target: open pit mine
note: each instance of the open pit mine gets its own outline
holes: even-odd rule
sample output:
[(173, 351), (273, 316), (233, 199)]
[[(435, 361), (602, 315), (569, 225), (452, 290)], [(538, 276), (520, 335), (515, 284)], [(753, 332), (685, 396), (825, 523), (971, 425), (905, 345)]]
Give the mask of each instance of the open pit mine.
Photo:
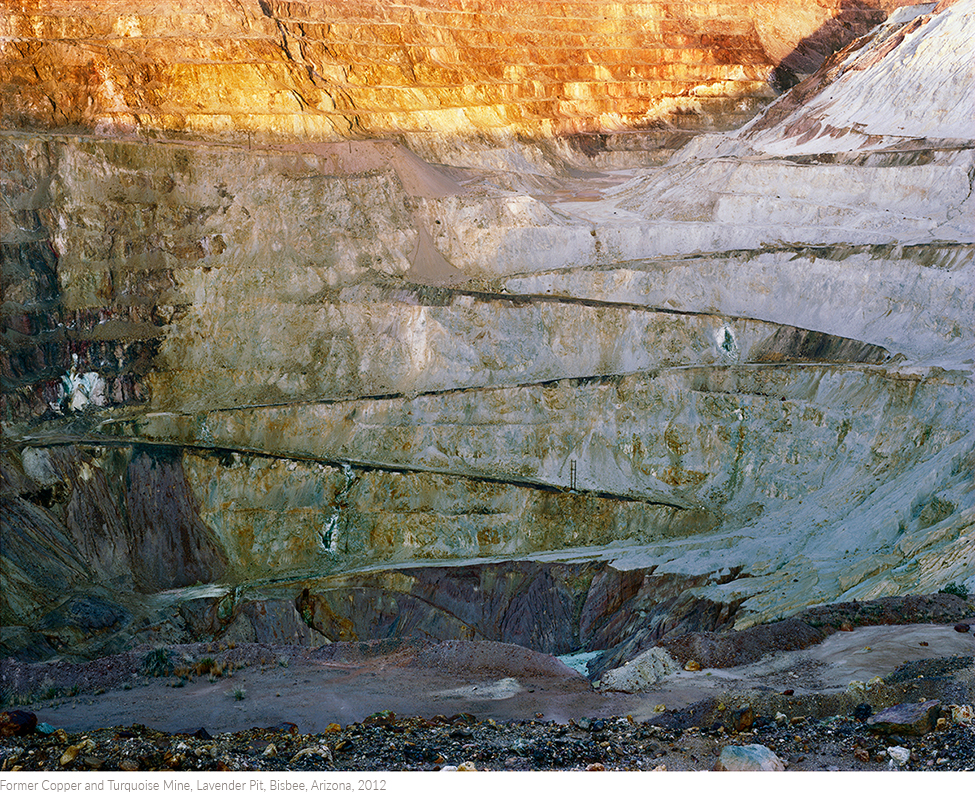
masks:
[(975, 0), (910, 5), (892, 0), (738, 1), (286, 0), (0, 0), (0, 143), (2, 252), (0, 658), (72, 662), (200, 641), (318, 646), (377, 640), (500, 642), (554, 655), (587, 653), (583, 674), (597, 682), (675, 638), (742, 632), (828, 604), (975, 589), (975, 75)]

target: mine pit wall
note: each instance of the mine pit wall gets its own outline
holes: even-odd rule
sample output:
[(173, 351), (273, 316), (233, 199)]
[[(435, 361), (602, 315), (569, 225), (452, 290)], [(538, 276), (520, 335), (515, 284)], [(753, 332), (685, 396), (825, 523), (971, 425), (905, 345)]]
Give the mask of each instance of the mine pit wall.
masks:
[[(364, 86), (373, 73), (330, 65), (319, 42), (300, 40), (308, 15), (353, 4), (237, 4), (250, 35), (228, 49), (248, 60), (258, 50), (261, 92), (239, 66), (209, 64), (205, 46), (162, 34), (162, 19), (118, 14), (123, 2), (91, 16), (81, 3), (22, 4), (0, 24), (21, 26), (2, 42), (3, 111), (26, 129), (79, 127), (87, 132), (1, 136), (4, 317), (2, 424), (11, 438), (28, 436), (4, 451), (1, 620), (6, 651), (46, 657), (191, 637), (315, 642), (418, 632), (426, 636), (496, 637), (545, 649), (613, 646), (637, 631), (729, 627), (760, 584), (768, 596), (752, 605), (750, 621), (773, 618), (860, 585), (862, 592), (929, 591), (972, 561), (971, 244), (921, 239), (922, 244), (877, 244), (899, 207), (861, 230), (847, 228), (846, 194), (857, 197), (865, 185), (913, 210), (919, 178), (926, 188), (970, 189), (970, 174), (956, 152), (927, 152), (912, 174), (851, 174), (822, 228), (792, 224), (810, 205), (787, 197), (767, 203), (763, 185), (798, 183), (804, 163), (746, 164), (731, 176), (735, 202), (701, 191), (700, 223), (648, 225), (660, 188), (649, 178), (630, 187), (630, 208), (647, 216), (631, 224), (588, 225), (501, 174), (529, 158), (536, 193), (550, 190), (567, 154), (590, 166), (653, 162), (687, 132), (604, 131), (619, 124), (643, 124), (650, 107), (686, 129), (734, 126), (771, 96), (765, 80), (775, 63), (815, 64), (808, 35), (783, 19), (845, 37), (856, 20), (840, 15), (839, 29), (812, 18), (830, 6), (718, 4), (753, 26), (712, 59), (763, 74), (676, 96), (665, 79), (589, 81), (570, 73), (556, 45), (550, 65), (531, 46), (545, 92), (574, 94), (554, 105), (457, 70), (471, 90), (462, 98), (420, 85)], [(470, 608), (451, 617), (420, 600), (441, 574), (466, 598), (475, 585), (512, 602), (489, 619)], [(434, 161), (472, 161), (496, 170), (479, 183), (472, 171), (433, 169), (391, 141), (264, 147), (312, 133), (317, 140), (391, 132)], [(444, 4), (413, 3), (419, 39), (396, 45), (415, 66), (437, 55), (461, 59), (462, 50), (440, 50), (447, 29), (429, 22)], [(617, 621), (586, 611), (590, 591), (617, 582), (648, 587), (639, 605), (630, 604)], [(92, 42), (138, 41), (156, 64), (120, 71)], [(513, 600), (530, 584), (539, 605), (560, 598), (557, 636)], [(637, 91), (644, 117), (607, 120), (603, 109)], [(422, 242), (447, 255), (454, 273), (418, 271)], [(590, 24), (597, 3), (554, 4), (553, 16)], [(654, 19), (683, 14), (684, 29), (705, 4), (654, 4)], [(554, 142), (502, 149), (515, 136), (596, 132)], [(645, 564), (629, 570), (592, 559), (637, 548)], [(606, 35), (630, 35), (631, 3), (608, 17)], [(674, 236), (711, 245), (693, 257), (674, 256)], [(787, 227), (796, 240), (766, 247), (763, 231)], [(458, 561), (532, 558), (518, 566), (463, 566)], [(198, 37), (204, 20), (185, 2), (184, 28)], [(476, 4), (478, 13), (513, 14), (506, 4)], [(346, 61), (370, 66), (369, 42)], [(741, 573), (735, 557), (761, 567), (757, 576)], [(117, 135), (166, 131), (156, 142)], [(433, 560), (430, 575), (400, 565)], [(894, 156), (862, 167), (904, 167)], [(400, 13), (399, 4), (376, 4), (375, 13)]]
[[(2, 210), (9, 372), (2, 401), (7, 426), (71, 409), (143, 407), (176, 413), (534, 384), (572, 377), (624, 375), (660, 368), (780, 361), (877, 363), (898, 352), (951, 368), (973, 344), (970, 329), (958, 323), (975, 312), (972, 295), (964, 289), (972, 245), (935, 242), (908, 247), (865, 245), (767, 247), (697, 256), (616, 263), (604, 252), (623, 228), (587, 224), (526, 193), (461, 186), (430, 165), (405, 163), (402, 148), (360, 142), (348, 165), (332, 151), (299, 153), (12, 134), (3, 138), (4, 191), (14, 210)], [(475, 288), (417, 285), (417, 246), (425, 229)], [(950, 166), (924, 180), (952, 179), (957, 168)], [(837, 315), (829, 305), (842, 296), (851, 312)]]
[[(168, 445), (28, 447), (7, 456), (4, 479), (4, 622), (12, 625), (48, 608), (51, 592), (84, 591), (99, 585), (123, 593), (148, 593), (211, 582), (245, 585), (290, 578), (292, 600), (302, 591), (295, 579), (379, 565), (438, 560), (445, 566), (462, 559), (534, 558), (543, 552), (577, 559), (606, 548), (650, 546), (665, 561), (672, 545), (690, 536), (725, 531), (728, 542), (764, 512), (786, 513), (792, 502), (818, 490), (834, 504), (834, 517), (876, 504), (902, 528), (899, 532), (879, 530), (847, 567), (861, 576), (886, 558), (881, 540), (900, 535), (908, 548), (928, 545), (963, 525), (972, 465), (961, 458), (934, 468), (938, 455), (964, 445), (967, 384), (946, 377), (912, 381), (854, 375), (843, 391), (844, 376), (825, 371), (788, 378), (777, 369), (775, 389), (766, 382), (755, 395), (755, 376), (735, 369), (722, 376), (689, 373), (682, 379), (689, 384), (669, 403), (658, 394), (644, 398), (649, 408), (663, 408), (640, 428), (653, 433), (642, 443), (611, 435), (606, 441), (673, 485), (670, 503), (531, 485), (517, 478), (485, 480), (411, 463), (384, 470), (287, 452), (284, 448), (240, 452), (218, 444), (173, 448)], [(935, 471), (908, 491), (902, 486), (892, 507), (886, 494), (914, 465), (929, 463)], [(454, 446), (484, 436), (470, 424), (447, 434)], [(620, 399), (629, 397), (620, 384), (592, 388)], [(800, 393), (816, 386), (830, 402)], [(574, 428), (552, 432), (554, 446)], [(581, 460), (585, 480), (600, 480), (587, 472), (593, 465)], [(560, 406), (574, 399), (555, 395), (548, 399)], [(659, 394), (667, 379), (644, 388)], [(246, 439), (238, 428), (232, 441)], [(364, 454), (376, 457), (371, 443)]]
[[(52, 611), (50, 597), (76, 590), (75, 605), (126, 600), (218, 582), (210, 592), (224, 598), (223, 586), (422, 560), (536, 558), (541, 551), (579, 558), (623, 544), (655, 548), (648, 560), (664, 563), (687, 536), (716, 534), (715, 553), (736, 541), (735, 531), (818, 489), (837, 517), (966, 441), (971, 388), (963, 374), (900, 375), (886, 361), (902, 344), (895, 324), (871, 328), (893, 311), (923, 322), (932, 354), (965, 337), (958, 325), (972, 299), (952, 284), (972, 254), (968, 245), (849, 246), (748, 251), (484, 280), (478, 290), (417, 285), (411, 276), (421, 202), (449, 224), (456, 188), (447, 174), (406, 167), (395, 151), (360, 144), (351, 166), (326, 155), (18, 134), (3, 136), (5, 194), (15, 201), (4, 210), (5, 364), (4, 425), (9, 434), (35, 437), (7, 452), (4, 541), (4, 622), (14, 626)], [(708, 287), (736, 283), (742, 262), (760, 266), (747, 280), (788, 269), (800, 296), (825, 275), (839, 287), (852, 259), (882, 288), (863, 292), (863, 323), (852, 320), (847, 337), (756, 319), (744, 284), (739, 317), (713, 313)], [(957, 458), (879, 509), (909, 543), (950, 541), (964, 525), (966, 462)], [(484, 215), (487, 243), (511, 259), (533, 256), (540, 229), (554, 242), (592, 241), (592, 230), (523, 193), (514, 198), (475, 190), (469, 204)], [(335, 633), (324, 621), (311, 629), (292, 612), (306, 580), (263, 600), (256, 589), (208, 627), (187, 611), (169, 635), (268, 635), (282, 625), (305, 642)], [(846, 572), (803, 595), (827, 598), (900, 558), (888, 553), (866, 556), (861, 548)], [(69, 608), (50, 620), (57, 648), (81, 647), (89, 630), (69, 622), (83, 613)], [(742, 598), (704, 596), (706, 580), (682, 600), (730, 615)], [(350, 620), (357, 637), (387, 629), (339, 609), (315, 612)], [(719, 568), (716, 557), (672, 568), (689, 579)], [(122, 627), (140, 615), (116, 606), (94, 616)], [(814, 326), (816, 308), (808, 304), (786, 314)], [(273, 625), (254, 609), (263, 601), (274, 602)], [(25, 652), (45, 652), (35, 635)], [(687, 309), (662, 308), (678, 297)]]
[(434, 142), (455, 137), (542, 138), (575, 133), (629, 130), (665, 121), (689, 129), (729, 129), (751, 117), (779, 89), (816, 68), (825, 56), (868, 31), (904, 0), (872, 0), (854, 4), (833, 0), (808, 5), (785, 0), (757, 3), (680, 1), (608, 3), (597, 0), (522, 3), (515, 0), (286, 2), (174, 0), (149, 7), (129, 2), (98, 3), (3, 0), (0, 21), (3, 124), (11, 127), (78, 128), (106, 133), (165, 131), (241, 140), (325, 140), (403, 134)]

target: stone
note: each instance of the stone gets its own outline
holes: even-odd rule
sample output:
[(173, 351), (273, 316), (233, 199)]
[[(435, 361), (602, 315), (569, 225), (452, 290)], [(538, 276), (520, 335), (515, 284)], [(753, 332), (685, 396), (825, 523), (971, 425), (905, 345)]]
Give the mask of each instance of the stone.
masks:
[(300, 759), (307, 756), (319, 758), (328, 763), (333, 763), (333, 757), (329, 748), (323, 744), (319, 744), (306, 747), (299, 750), (291, 759), (289, 763), (294, 763)]
[(735, 731), (740, 732), (751, 730), (755, 721), (755, 715), (751, 706), (745, 706), (735, 709), (731, 714), (731, 726)]
[(0, 712), (0, 738), (14, 736), (27, 736), (31, 734), (35, 731), (37, 724), (37, 716), (32, 712), (18, 709)]
[(59, 759), (59, 762), (61, 766), (69, 765), (76, 759), (82, 748), (79, 744), (74, 744), (65, 749)]
[(971, 628), (970, 624), (966, 623), (959, 623), (954, 626), (954, 630), (958, 632), (965, 633), (969, 632)]
[(854, 719), (860, 722), (864, 722), (872, 715), (872, 708), (870, 704), (866, 703), (860, 703), (853, 710), (852, 715)]
[(700, 671), (702, 668), (700, 663), (692, 659), (691, 659), (684, 663), (684, 671)]
[(902, 766), (908, 763), (911, 757), (911, 750), (908, 748), (897, 746), (887, 747), (887, 753), (890, 757), (891, 765)]
[(957, 724), (971, 726), (975, 726), (975, 709), (970, 705), (951, 705), (951, 720)]
[(785, 771), (785, 764), (774, 752), (762, 745), (753, 744), (740, 746), (724, 746), (714, 766), (714, 771)]
[(922, 703), (908, 703), (895, 705), (874, 714), (866, 722), (868, 729), (875, 733), (887, 735), (902, 735), (919, 736), (928, 733), (933, 730), (941, 711), (941, 703), (937, 700), (930, 700)]
[(640, 692), (658, 683), (667, 676), (679, 671), (679, 666), (663, 648), (651, 648), (624, 665), (603, 673), (601, 680), (601, 691)]
[(297, 724), (287, 721), (282, 721), (266, 729), (272, 732), (284, 733), (292, 736), (297, 735), (299, 730)]
[(38, 632), (30, 630), (23, 626), (0, 626), (0, 657), (12, 657), (19, 660), (30, 661), (42, 661), (55, 656), (56, 651), (45, 636)]

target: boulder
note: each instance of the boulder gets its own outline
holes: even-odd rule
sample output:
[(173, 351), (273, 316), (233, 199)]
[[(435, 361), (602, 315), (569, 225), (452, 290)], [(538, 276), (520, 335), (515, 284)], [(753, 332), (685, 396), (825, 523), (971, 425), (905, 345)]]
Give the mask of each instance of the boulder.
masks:
[(0, 738), (14, 736), (26, 736), (33, 733), (37, 725), (37, 718), (35, 714), (31, 712), (17, 709), (0, 713)]
[(741, 732), (749, 730), (753, 727), (755, 720), (754, 710), (750, 706), (745, 706), (734, 710), (731, 714), (731, 726), (736, 731)]
[(906, 703), (892, 706), (875, 714), (867, 720), (868, 729), (873, 732), (884, 735), (923, 735), (933, 730), (941, 711), (941, 703), (937, 700), (930, 700), (922, 703)]
[(714, 767), (714, 771), (785, 771), (785, 764), (777, 755), (763, 745), (753, 744), (741, 746), (727, 746), (723, 748)]

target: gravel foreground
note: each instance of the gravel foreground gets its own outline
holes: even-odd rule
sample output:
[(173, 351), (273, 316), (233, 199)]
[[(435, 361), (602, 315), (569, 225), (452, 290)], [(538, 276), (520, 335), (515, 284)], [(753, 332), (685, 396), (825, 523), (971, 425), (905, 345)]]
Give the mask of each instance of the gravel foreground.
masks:
[(0, 745), (2, 770), (86, 771), (97, 770), (126, 771), (391, 771), (486, 770), (523, 771), (554, 770), (712, 770), (725, 745), (762, 744), (784, 761), (787, 770), (868, 771), (874, 770), (959, 771), (975, 769), (975, 732), (970, 726), (945, 722), (940, 729), (919, 737), (884, 736), (868, 732), (866, 725), (850, 717), (790, 721), (783, 724), (761, 721), (747, 732), (672, 730), (623, 718), (573, 721), (565, 725), (537, 720), (501, 723), (469, 716), (399, 719), (393, 714), (380, 712), (356, 723), (317, 734), (303, 734), (286, 726), (212, 735), (202, 729), (194, 733), (165, 733), (137, 725), (70, 734), (60, 730), (50, 734), (5, 738)]

